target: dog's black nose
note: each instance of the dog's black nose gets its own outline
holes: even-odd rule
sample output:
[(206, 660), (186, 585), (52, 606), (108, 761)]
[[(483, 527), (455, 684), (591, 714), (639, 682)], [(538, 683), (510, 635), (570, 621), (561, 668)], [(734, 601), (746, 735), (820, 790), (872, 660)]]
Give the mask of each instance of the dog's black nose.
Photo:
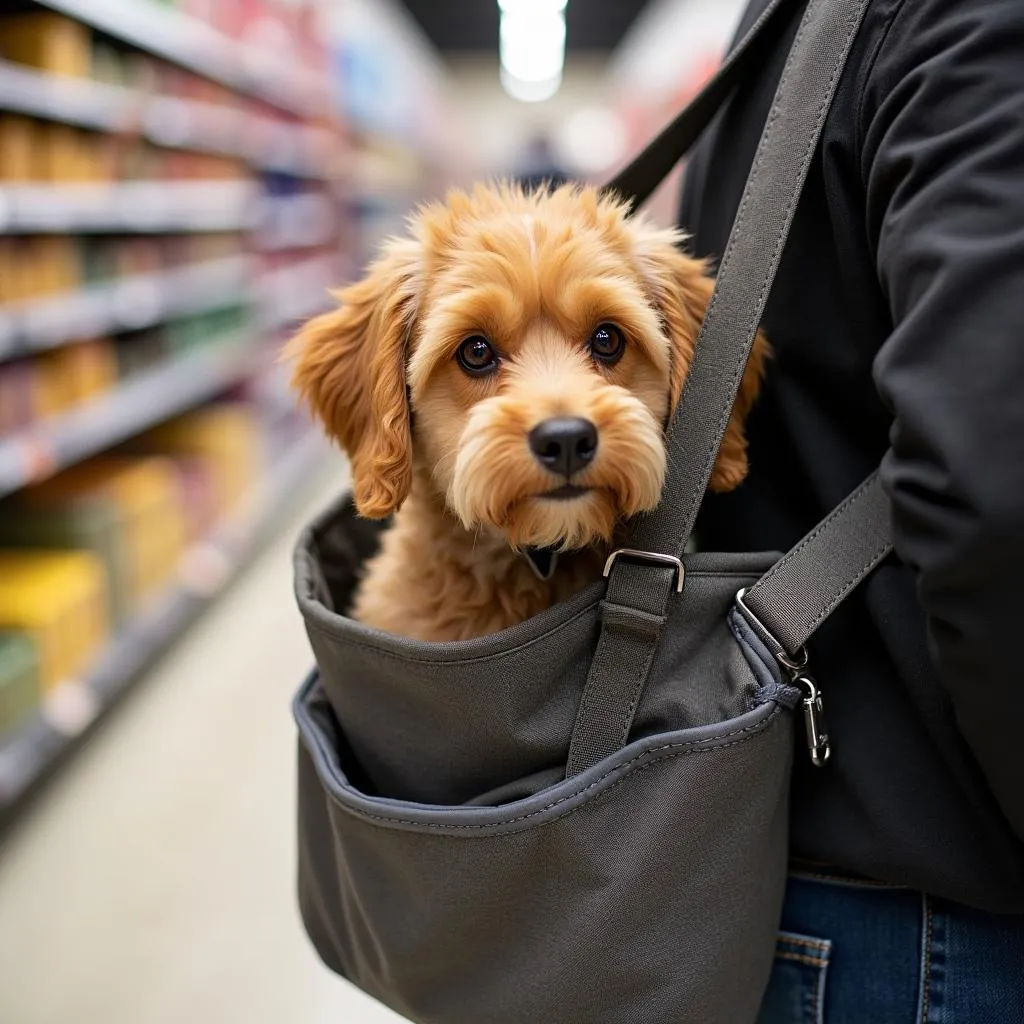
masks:
[(553, 472), (568, 478), (588, 465), (594, 457), (598, 443), (597, 429), (589, 420), (577, 417), (558, 417), (545, 420), (532, 429), (528, 435), (530, 447), (538, 461), (546, 468)]

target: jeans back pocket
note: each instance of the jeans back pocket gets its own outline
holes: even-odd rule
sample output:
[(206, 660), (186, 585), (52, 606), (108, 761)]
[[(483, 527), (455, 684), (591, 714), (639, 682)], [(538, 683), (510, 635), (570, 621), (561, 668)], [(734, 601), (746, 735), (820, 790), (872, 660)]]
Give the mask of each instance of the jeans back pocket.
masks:
[(824, 1024), (824, 1009), (825, 989), (832, 944), (827, 940), (782, 931), (778, 937), (772, 971), (757, 1024)]

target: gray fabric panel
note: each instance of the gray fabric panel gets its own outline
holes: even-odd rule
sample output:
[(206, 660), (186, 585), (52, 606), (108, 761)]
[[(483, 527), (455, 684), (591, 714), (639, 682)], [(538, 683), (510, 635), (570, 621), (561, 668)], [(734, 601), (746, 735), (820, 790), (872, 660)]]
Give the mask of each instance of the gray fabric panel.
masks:
[[(423, 643), (380, 633), (330, 610), (346, 606), (360, 571), (359, 545), (345, 544), (363, 525), (347, 500), (306, 533), (296, 556), (296, 593), (325, 688), (359, 768), (358, 785), (374, 795), (443, 804), (481, 802), (484, 795), (535, 775), (540, 786), (551, 768), (564, 772), (572, 732), (598, 633), (602, 585), (598, 584), (525, 623), (486, 638), (444, 644)], [(722, 721), (761, 703), (760, 685), (725, 621), (736, 591), (757, 581), (778, 555), (687, 555), (687, 586), (680, 596), (673, 591), (666, 613), (665, 639), (653, 655), (652, 678), (636, 707), (630, 738)], [(335, 583), (329, 591), (322, 580), (329, 575)]]
[(779, 711), (759, 712), (756, 726), (713, 747), (685, 746), (685, 733), (650, 740), (647, 750), (588, 775), (551, 793), (546, 812), (523, 810), (520, 821), (489, 831), (487, 818), (516, 816), (517, 808), (479, 810), (480, 829), (462, 824), (463, 808), (424, 807), (424, 822), (412, 827), (389, 802), (375, 803), (353, 789), (335, 752), (346, 748), (322, 689), (314, 685), (303, 693), (297, 711), (303, 742), (300, 751), (300, 903), (306, 927), (325, 963), (406, 1017), (422, 1024), (517, 1024), (554, 1022), (742, 1024), (754, 1020), (771, 964), (787, 855), (788, 774), (792, 743), (790, 715)]
[(689, 537), (714, 464), (799, 197), (838, 80), (868, 0), (811, 0), (787, 60), (725, 251), (681, 399), (669, 431), (669, 465), (674, 466), (658, 509), (637, 519), (630, 546), (646, 550), (681, 554)]
[(745, 603), (772, 637), (791, 654), (797, 651), (834, 609), (891, 550), (891, 506), (876, 473), (867, 480), (770, 570), (745, 596)]

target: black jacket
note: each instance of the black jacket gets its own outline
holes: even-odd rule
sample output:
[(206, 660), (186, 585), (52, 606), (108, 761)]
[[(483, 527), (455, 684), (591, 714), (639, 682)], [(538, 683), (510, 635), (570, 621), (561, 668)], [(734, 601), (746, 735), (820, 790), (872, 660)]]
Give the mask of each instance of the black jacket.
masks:
[[(793, 854), (996, 911), (1024, 912), (1024, 3), (1020, 0), (873, 0), (830, 111), (763, 322), (775, 352), (764, 392), (749, 422), (751, 473), (738, 492), (708, 498), (697, 527), (702, 548), (786, 550), (881, 462), (884, 486), (893, 501), (896, 555), (834, 615), (811, 643), (812, 666), (825, 694), (834, 749), (828, 768), (811, 768), (799, 736), (793, 794)], [(739, 92), (699, 145), (689, 168), (681, 218), (697, 255), (721, 254), (798, 16), (777, 53)], [(766, 2), (753, 0), (744, 29)]]

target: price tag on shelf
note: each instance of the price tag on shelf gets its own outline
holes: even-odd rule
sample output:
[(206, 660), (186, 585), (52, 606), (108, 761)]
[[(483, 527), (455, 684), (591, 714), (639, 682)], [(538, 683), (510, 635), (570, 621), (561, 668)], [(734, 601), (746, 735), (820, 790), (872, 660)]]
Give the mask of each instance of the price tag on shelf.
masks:
[(121, 326), (129, 329), (148, 325), (159, 319), (164, 307), (165, 290), (155, 276), (141, 276), (124, 279), (114, 291), (111, 303), (114, 315)]
[(201, 598), (211, 598), (221, 591), (229, 579), (234, 568), (234, 563), (226, 553), (212, 543), (199, 543), (188, 550), (182, 558), (179, 567), (179, 577), (182, 587), (187, 591)]
[(43, 702), (42, 713), (44, 718), (55, 731), (67, 737), (80, 735), (96, 717), (99, 711), (99, 701), (93, 692), (78, 680), (68, 680), (49, 693)]
[(152, 99), (146, 108), (143, 118), (144, 127), (149, 138), (158, 144), (169, 146), (179, 146), (187, 142), (194, 133), (194, 126), (191, 108), (187, 102), (173, 97), (163, 96)]
[(41, 301), (25, 311), (23, 324), (24, 332), (31, 340), (45, 347), (76, 337), (87, 337), (102, 333), (109, 325), (109, 294), (101, 289), (96, 291), (83, 291)]
[(57, 456), (53, 446), (48, 440), (30, 437), (21, 444), (24, 482), (29, 483), (46, 479), (52, 475), (59, 467)]

